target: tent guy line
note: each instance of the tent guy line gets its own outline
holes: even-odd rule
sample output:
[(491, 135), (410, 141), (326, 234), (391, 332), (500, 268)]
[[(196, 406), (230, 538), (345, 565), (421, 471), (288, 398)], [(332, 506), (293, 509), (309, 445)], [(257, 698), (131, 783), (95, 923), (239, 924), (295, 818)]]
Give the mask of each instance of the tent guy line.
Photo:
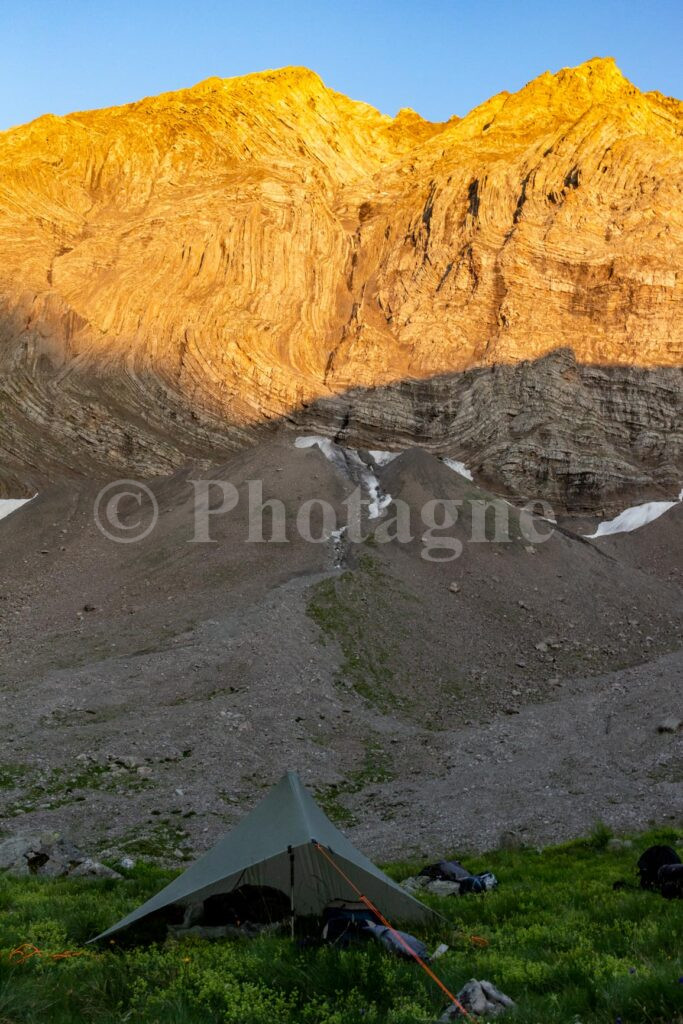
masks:
[(333, 851), (327, 851), (321, 844), (314, 840), (313, 843), (315, 847), (330, 863), (372, 913), (376, 915), (385, 927), (389, 929), (406, 952), (411, 956), (465, 1017), (470, 1020), (475, 1020), (472, 1016), (412, 947), (372, 902), (344, 873), (336, 864), (332, 855)]

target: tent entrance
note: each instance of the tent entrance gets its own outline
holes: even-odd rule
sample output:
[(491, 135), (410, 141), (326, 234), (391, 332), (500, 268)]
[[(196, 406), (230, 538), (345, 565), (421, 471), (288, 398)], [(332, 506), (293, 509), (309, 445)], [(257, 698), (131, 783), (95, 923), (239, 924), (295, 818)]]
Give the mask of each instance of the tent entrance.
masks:
[(248, 922), (252, 924), (269, 924), (281, 922), (289, 917), (290, 909), (290, 900), (286, 893), (270, 886), (261, 886), (245, 884), (229, 892), (209, 896), (201, 905), (201, 919), (196, 922), (208, 926), (231, 925), (239, 927)]

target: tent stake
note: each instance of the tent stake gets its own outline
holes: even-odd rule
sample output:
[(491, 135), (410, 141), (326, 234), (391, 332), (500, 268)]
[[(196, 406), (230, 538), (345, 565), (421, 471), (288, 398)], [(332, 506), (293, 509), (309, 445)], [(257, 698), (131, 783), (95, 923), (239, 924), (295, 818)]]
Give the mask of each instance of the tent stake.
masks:
[(291, 845), (288, 846), (288, 851), (290, 863), (290, 908), (291, 930), (291, 937), (294, 941), (295, 909), (294, 884), (295, 884), (294, 867), (294, 853)]

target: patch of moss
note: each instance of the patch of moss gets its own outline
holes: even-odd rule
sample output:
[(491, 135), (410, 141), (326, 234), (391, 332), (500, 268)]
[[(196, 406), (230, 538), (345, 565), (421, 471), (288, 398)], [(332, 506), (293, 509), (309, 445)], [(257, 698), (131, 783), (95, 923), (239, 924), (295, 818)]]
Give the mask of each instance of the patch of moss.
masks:
[[(115, 791), (123, 786), (130, 792), (137, 791), (150, 785), (150, 780), (132, 773), (112, 774), (108, 765), (95, 762), (80, 765), (75, 771), (69, 767), (59, 767), (49, 772), (47, 776), (36, 777), (23, 790), (20, 797), (5, 808), (5, 812), (8, 817), (13, 817), (34, 809), (41, 804), (48, 803), (51, 810), (84, 800), (83, 791), (94, 790)], [(15, 775), (15, 782), (11, 788), (18, 788)]]
[(336, 823), (349, 826), (356, 823), (355, 816), (342, 801), (343, 796), (352, 795), (361, 791), (368, 785), (391, 781), (395, 777), (395, 773), (387, 760), (386, 752), (379, 742), (371, 741), (366, 746), (362, 765), (350, 773), (344, 782), (319, 788), (316, 793), (316, 797), (327, 815)]
[[(119, 842), (121, 849), (129, 854), (154, 860), (176, 860), (178, 855), (174, 852), (188, 841), (188, 832), (166, 818), (156, 823), (150, 828), (142, 827), (128, 832)], [(191, 855), (189, 851), (183, 850), (182, 860), (190, 859)]]
[(323, 636), (338, 643), (344, 656), (337, 681), (341, 685), (351, 686), (356, 692), (382, 711), (401, 705), (397, 695), (402, 681), (392, 664), (392, 652), (373, 628), (373, 614), (379, 620), (385, 617), (390, 620), (396, 618), (396, 602), (408, 602), (413, 599), (396, 580), (384, 573), (376, 559), (365, 553), (359, 557), (356, 569), (322, 581), (313, 587), (306, 614), (319, 626)]
[(648, 774), (648, 778), (654, 782), (662, 782), (674, 784), (683, 784), (683, 757), (679, 756), (674, 758), (667, 764), (661, 764), (652, 769)]
[(20, 780), (24, 776), (26, 769), (22, 766), (17, 764), (5, 763), (0, 763), (0, 789), (12, 789), (16, 788)]

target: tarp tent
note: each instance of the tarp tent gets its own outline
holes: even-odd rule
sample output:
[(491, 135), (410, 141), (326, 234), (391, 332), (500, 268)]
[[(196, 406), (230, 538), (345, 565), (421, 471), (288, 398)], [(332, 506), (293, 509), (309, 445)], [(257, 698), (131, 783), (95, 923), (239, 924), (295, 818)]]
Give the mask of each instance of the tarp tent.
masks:
[[(412, 897), (361, 854), (339, 830), (335, 828), (304, 787), (296, 773), (288, 772), (263, 801), (213, 848), (151, 899), (92, 941), (107, 938), (167, 907), (186, 906), (246, 885), (269, 886), (292, 896), (296, 916), (321, 915), (326, 905), (335, 900), (353, 901), (359, 899), (349, 880), (389, 918), (398, 921), (428, 921), (435, 913)], [(328, 858), (316, 847), (316, 843), (325, 848)]]

